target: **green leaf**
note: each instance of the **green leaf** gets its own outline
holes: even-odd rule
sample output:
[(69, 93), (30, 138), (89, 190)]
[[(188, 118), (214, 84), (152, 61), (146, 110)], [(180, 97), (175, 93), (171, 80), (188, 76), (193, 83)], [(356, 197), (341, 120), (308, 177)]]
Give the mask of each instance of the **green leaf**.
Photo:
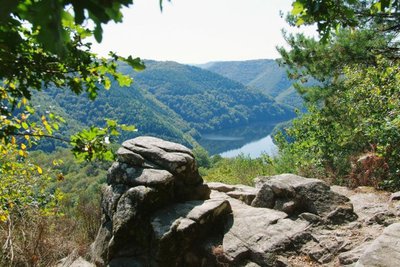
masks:
[(124, 75), (120, 73), (118, 73), (116, 74), (117, 80), (118, 82), (121, 87), (128, 86), (132, 83), (132, 78), (127, 75)]
[(21, 125), (26, 131), (29, 127), (27, 123), (26, 122), (22, 122)]
[(106, 123), (108, 127), (116, 127), (117, 125), (117, 121), (109, 119), (106, 119)]
[(130, 131), (132, 132), (137, 131), (136, 127), (133, 125), (121, 125), (120, 128), (124, 131)]
[(109, 78), (108, 77), (104, 77), (104, 87), (106, 90), (110, 89), (111, 85), (111, 82)]
[(138, 71), (144, 70), (145, 69), (145, 65), (143, 61), (138, 57), (134, 58), (131, 57), (133, 56), (129, 56), (128, 58), (122, 60), (129, 64), (131, 67)]
[(55, 130), (58, 131), (59, 129), (59, 125), (57, 123), (53, 123), (52, 125)]
[(305, 21), (301, 18), (298, 18), (296, 22), (296, 26), (302, 26), (300, 25), (304, 24)]
[(110, 135), (115, 136), (116, 136), (120, 135), (119, 131), (115, 130), (117, 129), (112, 129), (110, 133)]
[(95, 28), (93, 33), (96, 41), (99, 43), (102, 41), (102, 35), (103, 31), (101, 25), (102, 24), (97, 24)]
[(292, 5), (293, 9), (292, 7), (291, 14), (295, 16), (298, 15), (304, 11), (304, 6), (301, 2), (297, 1), (295, 1)]

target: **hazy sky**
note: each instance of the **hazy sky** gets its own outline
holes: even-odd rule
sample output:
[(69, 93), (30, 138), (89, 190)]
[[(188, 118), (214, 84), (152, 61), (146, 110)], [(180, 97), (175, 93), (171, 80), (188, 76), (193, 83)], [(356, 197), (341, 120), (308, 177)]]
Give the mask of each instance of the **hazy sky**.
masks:
[(280, 29), (289, 27), (280, 15), (280, 11), (287, 13), (291, 8), (291, 0), (173, 0), (169, 2), (165, 1), (163, 12), (159, 9), (158, 0), (135, 0), (133, 5), (128, 9), (124, 9), (124, 22), (116, 24), (111, 23), (104, 26), (103, 40), (101, 44), (94, 42), (93, 50), (103, 56), (107, 55), (110, 50), (124, 56), (138, 56), (144, 59), (167, 60), (177, 61), (181, 63), (203, 63), (211, 61), (230, 60), (240, 60), (266, 58), (276, 58), (280, 56), (274, 47), (285, 44)]

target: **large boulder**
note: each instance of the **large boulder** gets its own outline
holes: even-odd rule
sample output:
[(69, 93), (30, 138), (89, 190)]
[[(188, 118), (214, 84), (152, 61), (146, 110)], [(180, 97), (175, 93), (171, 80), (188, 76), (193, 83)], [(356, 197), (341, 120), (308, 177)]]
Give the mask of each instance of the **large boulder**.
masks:
[(366, 248), (354, 267), (378, 267), (382, 266), (389, 267), (395, 267), (400, 266), (400, 223), (394, 223), (384, 229), (383, 233), (376, 239)]
[(199, 262), (207, 260), (208, 255), (201, 245), (210, 242), (209, 237), (219, 236), (221, 240), (225, 223), (231, 213), (231, 208), (229, 202), (225, 200), (209, 200), (210, 190), (199, 174), (194, 156), (190, 150), (184, 146), (152, 137), (139, 137), (125, 142), (117, 152), (117, 161), (109, 168), (107, 180), (108, 185), (103, 188), (102, 195), (102, 224), (92, 248), (92, 260), (99, 266), (174, 266), (198, 266)]
[(223, 253), (225, 266), (279, 266), (280, 259), (280, 255), (285, 255), (285, 253), (299, 247), (310, 239), (311, 236), (308, 230), (310, 223), (301, 219), (294, 220), (290, 219), (286, 213), (268, 208), (258, 208), (252, 207), (237, 199), (233, 198), (222, 192), (213, 191), (211, 195), (211, 199), (220, 199), (228, 200), (232, 208), (233, 214), (225, 226), (226, 231), (221, 246)]
[(318, 216), (327, 222), (336, 224), (357, 219), (357, 215), (354, 213), (352, 204), (348, 198), (331, 190), (329, 186), (321, 180), (306, 178), (291, 174), (283, 174), (269, 177), (259, 177), (255, 180), (256, 186), (259, 190), (251, 205), (255, 207), (264, 207), (282, 211), (290, 215), (298, 215), (302, 213), (310, 213)]

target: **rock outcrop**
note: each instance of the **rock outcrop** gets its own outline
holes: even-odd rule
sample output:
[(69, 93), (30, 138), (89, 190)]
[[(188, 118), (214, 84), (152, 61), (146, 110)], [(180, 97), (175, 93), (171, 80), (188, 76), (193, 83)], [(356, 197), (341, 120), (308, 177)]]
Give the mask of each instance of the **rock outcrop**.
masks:
[(198, 172), (192, 151), (183, 146), (151, 137), (141, 137), (124, 142), (117, 153), (118, 159), (109, 170), (107, 181), (108, 185), (103, 189), (102, 202), (103, 215), (101, 227), (92, 248), (92, 261), (98, 266), (183, 266), (187, 267), (240, 266), (254, 267), (259, 266), (377, 266), (383, 262), (388, 266), (400, 266), (399, 243), (400, 193), (390, 194), (365, 188), (354, 190), (336, 186), (330, 187), (322, 181), (289, 174), (255, 178), (255, 187), (217, 183), (205, 184)]
[[(329, 186), (321, 180), (306, 178), (291, 174), (284, 174), (271, 177), (260, 177), (255, 180), (256, 187), (260, 190), (251, 204), (253, 207), (265, 207), (283, 211), (289, 215), (299, 215), (304, 218), (317, 219), (317, 216), (322, 220), (328, 223), (342, 223), (346, 221), (352, 221), (357, 219), (357, 215), (353, 212), (353, 206), (348, 198), (335, 192), (331, 191)], [(310, 213), (316, 216), (309, 215)]]
[(189, 149), (183, 146), (151, 137), (140, 137), (124, 142), (117, 153), (118, 159), (109, 170), (107, 180), (108, 185), (103, 189), (102, 204), (103, 215), (102, 224), (95, 242), (92, 246), (92, 258), (97, 266), (199, 266), (202, 262), (207, 264), (209, 256), (203, 249), (207, 244), (211, 244), (213, 239), (222, 238), (225, 223), (231, 213), (231, 208), (228, 201), (221, 199), (209, 199), (210, 190), (199, 174), (193, 154)]

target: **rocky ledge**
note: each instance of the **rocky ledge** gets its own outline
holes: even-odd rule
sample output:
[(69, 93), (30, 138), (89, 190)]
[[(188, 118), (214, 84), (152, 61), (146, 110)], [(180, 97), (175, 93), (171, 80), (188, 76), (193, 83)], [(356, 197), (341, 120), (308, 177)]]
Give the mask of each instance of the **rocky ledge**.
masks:
[(140, 137), (124, 142), (117, 153), (118, 159), (109, 170), (107, 184), (102, 193), (102, 224), (91, 251), (92, 262), (97, 266), (194, 266), (330, 266), (400, 266), (400, 252), (398, 246), (400, 242), (399, 196), (364, 188), (349, 190), (343, 187), (330, 187), (322, 181), (289, 174), (256, 178), (254, 187), (216, 183), (205, 184), (198, 172), (195, 159), (191, 151), (183, 146), (151, 137)]

